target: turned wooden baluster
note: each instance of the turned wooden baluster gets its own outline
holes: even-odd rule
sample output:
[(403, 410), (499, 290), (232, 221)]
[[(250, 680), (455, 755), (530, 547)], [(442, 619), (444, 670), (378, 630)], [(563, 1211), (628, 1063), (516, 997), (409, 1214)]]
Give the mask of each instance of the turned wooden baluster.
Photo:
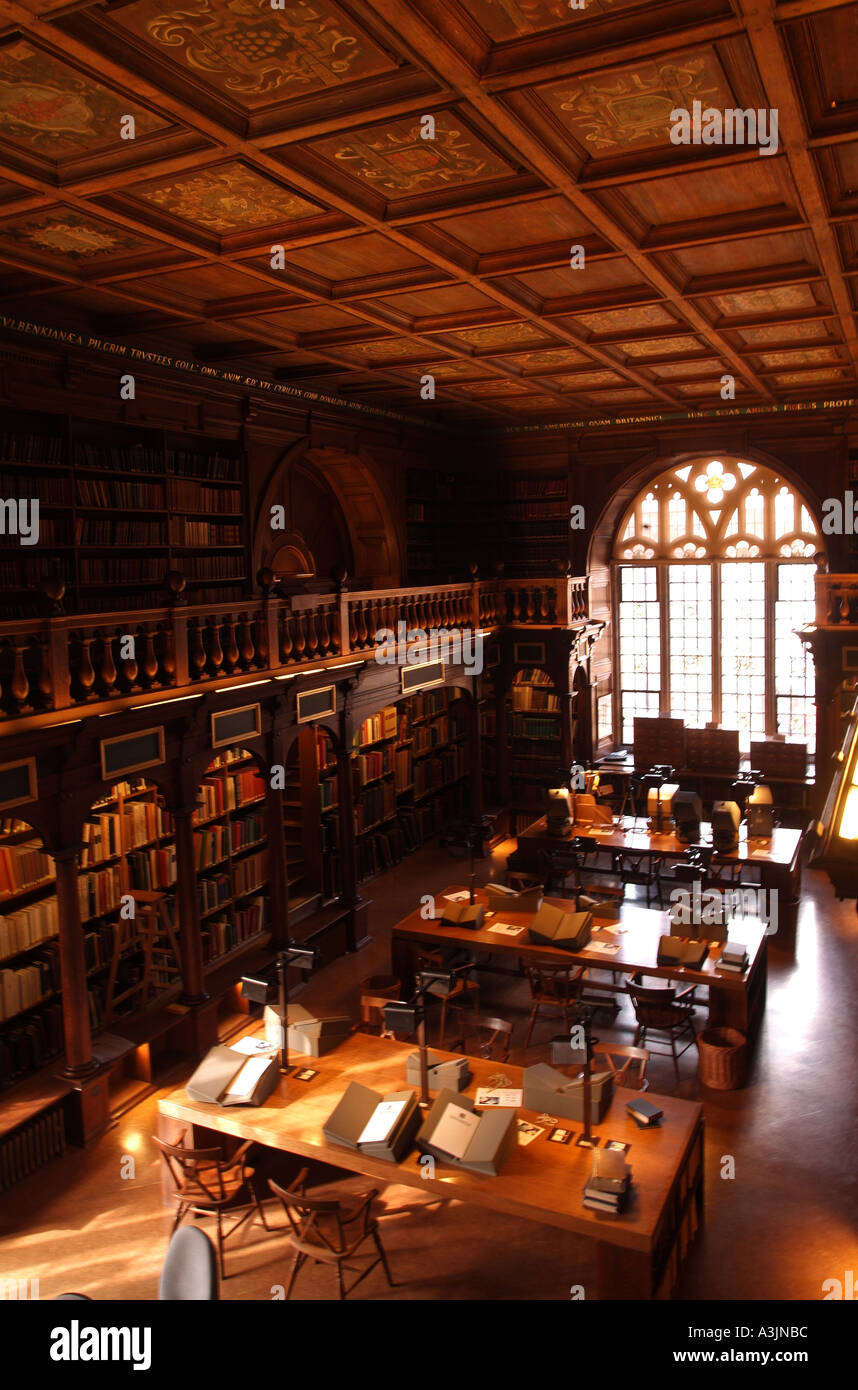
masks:
[(96, 638), (100, 640), (101, 646), (100, 677), (105, 693), (110, 694), (116, 686), (118, 673), (113, 656), (112, 643), (112, 638), (101, 629), (97, 629), (95, 634)]
[(547, 591), (547, 608), (548, 622), (552, 624), (556, 622), (556, 603), (557, 595), (556, 590), (552, 588)]
[(268, 626), (264, 613), (253, 618), (248, 628), (249, 639), (255, 646), (258, 666), (263, 669), (267, 669), (269, 664)]
[(342, 649), (342, 644), (339, 617), (339, 611), (336, 607), (328, 611), (329, 626), (330, 632), (330, 640), (329, 644), (331, 653), (335, 655), (340, 653)]
[(23, 656), (25, 644), (16, 643), (12, 646), (13, 658), (13, 668), (9, 685), (11, 695), (20, 712), (29, 712), (31, 706), (27, 703), (30, 692), (30, 685), (24, 665)]
[(83, 699), (86, 700), (90, 698), (95, 679), (95, 674), (90, 655), (91, 637), (80, 637), (80, 654), (78, 674), (78, 682), (83, 692)]
[(281, 660), (285, 664), (294, 659), (294, 645), (291, 620), (291, 615), (284, 609), (281, 613), (280, 630), (280, 652)]
[(366, 625), (363, 607), (359, 602), (355, 608), (354, 616), (355, 624), (355, 644), (358, 649), (364, 649), (367, 645), (367, 636)]
[[(122, 636), (129, 635), (133, 637), (133, 644), (132, 649), (135, 655), (121, 657), (122, 673), (123, 678), (130, 688), (134, 688), (137, 680), (139, 666), (136, 657), (137, 646), (140, 636), (136, 633), (124, 634)], [(122, 649), (122, 642), (120, 639), (120, 652)]]
[(39, 639), (38, 643), (39, 653), (39, 670), (38, 689), (42, 699), (42, 703), (48, 708), (53, 707), (53, 687), (52, 676), (50, 668), (48, 642), (44, 639)]
[(295, 658), (299, 662), (304, 660), (307, 646), (307, 635), (305, 621), (305, 615), (300, 612), (292, 614), (293, 626)]
[(316, 611), (312, 609), (306, 611), (307, 643), (307, 654), (310, 659), (317, 657), (319, 652), (319, 642), (316, 624)]
[(850, 609), (848, 593), (848, 589), (844, 588), (841, 591), (841, 600), (839, 610), (840, 621), (848, 623), (850, 615)]
[(203, 640), (202, 621), (197, 619), (189, 633), (189, 653), (190, 665), (194, 669), (196, 679), (200, 679), (206, 665), (206, 653)]
[(358, 645), (356, 614), (356, 604), (351, 601), (348, 605), (349, 646), (352, 650), (356, 650)]
[[(164, 674), (163, 685), (171, 684), (175, 676), (177, 667), (175, 630), (171, 624), (160, 628), (163, 639), (163, 654), (161, 660), (161, 668)], [(189, 656), (191, 660), (190, 664), (193, 664), (190, 641), (189, 637)]]
[(143, 646), (141, 666), (143, 676), (147, 685), (151, 685), (155, 682), (159, 669), (157, 656), (155, 650), (153, 633), (148, 624), (143, 627), (141, 636)]
[(243, 669), (247, 669), (252, 665), (256, 652), (253, 637), (253, 624), (246, 612), (239, 615), (240, 638), (239, 645), (239, 655)]
[(235, 617), (231, 614), (224, 619), (224, 627), (226, 631), (226, 642), (223, 649), (223, 657), (225, 666), (230, 674), (234, 671), (238, 664), (239, 652), (235, 631)]

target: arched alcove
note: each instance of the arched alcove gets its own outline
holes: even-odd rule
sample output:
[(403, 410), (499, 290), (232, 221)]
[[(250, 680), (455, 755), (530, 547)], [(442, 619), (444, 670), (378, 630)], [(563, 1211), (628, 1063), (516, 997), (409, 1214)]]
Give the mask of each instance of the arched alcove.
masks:
[[(399, 586), (402, 568), (398, 528), (374, 461), (362, 451), (358, 456), (330, 447), (312, 448), (303, 440), (288, 451), (273, 468), (263, 494), (256, 523), (254, 551), (254, 571), (266, 566), (276, 570), (278, 564), (304, 576), (306, 584), (314, 574), (323, 588), (329, 584), (331, 571), (344, 571), (352, 577), (352, 587)], [(283, 506), (282, 530), (271, 530), (272, 508)], [(303, 562), (307, 569), (298, 571), (293, 568)]]

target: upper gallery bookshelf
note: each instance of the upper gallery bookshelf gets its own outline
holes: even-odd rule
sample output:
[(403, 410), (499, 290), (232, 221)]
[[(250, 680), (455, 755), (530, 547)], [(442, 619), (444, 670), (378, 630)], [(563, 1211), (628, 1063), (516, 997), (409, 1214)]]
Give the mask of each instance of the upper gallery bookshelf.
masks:
[(406, 472), (406, 561), (409, 581), (413, 583), (432, 583), (464, 579), (471, 556), (463, 553), (460, 534), (455, 524), (458, 511), (456, 499), (461, 499), (462, 480), (453, 473), (410, 467)]
[(165, 431), (21, 412), (7, 412), (0, 437), (0, 496), (40, 500), (38, 544), (20, 545), (17, 537), (3, 537), (0, 577), (9, 599), (3, 606), (7, 617), (36, 617), (44, 604), (38, 589), (43, 580), (60, 580), (65, 586), (64, 604), (69, 611), (101, 611), (162, 606), (167, 596), (163, 581), (170, 570), (185, 576), (189, 602), (235, 601), (243, 597), (248, 571), (245, 518), (247, 499), (239, 446), (235, 441), (169, 434)]

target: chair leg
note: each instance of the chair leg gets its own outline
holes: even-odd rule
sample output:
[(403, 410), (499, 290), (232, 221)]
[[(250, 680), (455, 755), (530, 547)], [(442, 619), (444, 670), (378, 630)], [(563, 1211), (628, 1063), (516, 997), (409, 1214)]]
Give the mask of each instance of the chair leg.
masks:
[(343, 1275), (342, 1262), (338, 1260), (336, 1264), (339, 1290), (339, 1297), (341, 1301), (345, 1301), (346, 1297)]
[(443, 1046), (444, 1041), (446, 1034), (446, 1019), (447, 1001), (446, 996), (441, 999), (441, 1007), (439, 1031), (439, 1046)]
[(680, 1074), (676, 1049), (676, 1041), (674, 1033), (671, 1031), (671, 1045), (673, 1057), (677, 1088), (678, 1089), (680, 1082)]
[(223, 1227), (222, 1212), (218, 1208), (217, 1215), (218, 1249), (221, 1277), (224, 1281), (227, 1277), (225, 1269), (225, 1257)]
[(529, 1046), (537, 1012), (539, 1007), (538, 1003), (534, 1005), (531, 1012), (524, 1044), (525, 1049)]
[(381, 1260), (387, 1279), (389, 1285), (393, 1288), (394, 1282), (391, 1276), (385, 1252), (377, 1228), (372, 1231), (373, 1238)]
[(300, 1252), (296, 1252), (289, 1278), (284, 1297), (286, 1301), (289, 1299), (298, 1273), (304, 1261), (307, 1257)]

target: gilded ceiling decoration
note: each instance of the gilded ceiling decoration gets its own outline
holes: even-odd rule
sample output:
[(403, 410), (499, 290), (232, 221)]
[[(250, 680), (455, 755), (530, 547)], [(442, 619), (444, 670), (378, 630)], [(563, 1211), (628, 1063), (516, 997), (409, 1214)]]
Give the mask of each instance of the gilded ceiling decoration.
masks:
[(731, 317), (749, 316), (753, 314), (770, 314), (787, 311), (814, 308), (816, 304), (812, 289), (807, 285), (792, 285), (763, 290), (756, 290), (726, 294), (713, 297), (713, 302), (723, 315)]
[(436, 114), (434, 139), (423, 139), (419, 120), (407, 119), (370, 127), (316, 142), (311, 149), (337, 162), (345, 171), (390, 198), (404, 197), (457, 185), (470, 184), (510, 176), (512, 167), (465, 127), (452, 112)]
[(575, 322), (592, 333), (600, 334), (656, 328), (675, 324), (675, 318), (659, 305), (644, 305), (630, 308), (606, 310), (578, 315)]
[[(679, 353), (687, 354), (699, 351), (699, 344), (694, 337), (680, 336), (640, 340), (631, 340), (612, 344), (628, 356), (633, 358), (654, 357)], [(686, 365), (686, 370), (692, 367), (690, 363)], [(698, 367), (695, 362), (692, 368)]]
[(152, 244), (122, 228), (115, 227), (68, 207), (22, 215), (14, 224), (0, 227), (0, 240), (82, 262), (148, 250)]
[(330, 0), (285, 0), (284, 9), (274, 9), (270, 0), (188, 0), (171, 7), (162, 0), (142, 0), (118, 11), (115, 21), (157, 47), (161, 56), (183, 64), (226, 94), (255, 105), (276, 97), (297, 97), (379, 73), (395, 66), (382, 50)]
[(169, 215), (218, 233), (230, 233), (257, 227), (278, 225), (310, 216), (318, 212), (317, 207), (242, 164), (232, 163), (190, 174), (182, 174), (161, 183), (135, 189), (133, 195), (153, 204)]
[(134, 115), (137, 137), (167, 128), (167, 122), (74, 69), (36, 46), (21, 39), (0, 49), (0, 137), (54, 159), (122, 143), (121, 124), (123, 116)]
[(585, 149), (594, 156), (615, 154), (621, 151), (664, 144), (670, 149), (671, 112), (677, 107), (690, 108), (693, 101), (721, 108), (733, 105), (733, 97), (712, 49), (681, 51), (667, 58), (660, 58), (562, 81), (539, 91), (543, 100)]

